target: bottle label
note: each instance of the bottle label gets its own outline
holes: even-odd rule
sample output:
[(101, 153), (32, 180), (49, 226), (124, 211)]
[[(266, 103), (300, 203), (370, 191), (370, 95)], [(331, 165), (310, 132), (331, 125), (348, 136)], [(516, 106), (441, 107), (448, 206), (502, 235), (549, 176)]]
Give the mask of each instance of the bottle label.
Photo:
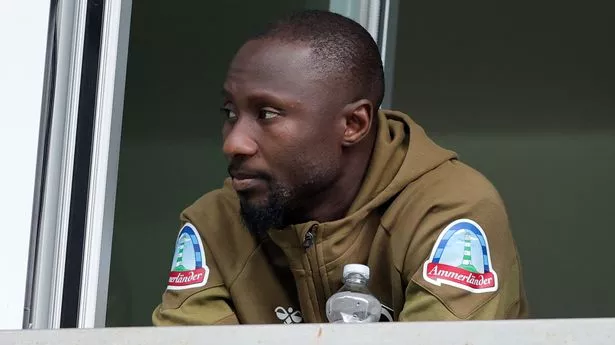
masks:
[(394, 310), (391, 308), (383, 304), (381, 304), (381, 313), (379, 322), (393, 322), (394, 320), (393, 316), (394, 314)]

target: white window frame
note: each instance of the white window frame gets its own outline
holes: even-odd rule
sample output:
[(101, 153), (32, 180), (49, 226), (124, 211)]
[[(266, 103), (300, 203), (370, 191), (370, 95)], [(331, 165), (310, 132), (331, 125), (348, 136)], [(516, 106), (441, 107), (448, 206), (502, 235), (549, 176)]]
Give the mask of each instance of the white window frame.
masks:
[[(38, 234), (38, 239), (31, 249), (36, 257), (31, 268), (34, 272), (31, 291), (26, 292), (26, 303), (31, 310), (31, 315), (24, 327), (37, 329), (60, 328), (62, 312), (73, 177), (81, 83), (88, 4), (88, 0), (59, 0), (57, 15), (57, 51), (54, 101), (47, 156), (47, 167)], [(106, 0), (104, 4), (95, 110), (83, 251), (77, 324), (77, 328), (105, 327), (105, 322), (117, 175), (128, 45), (132, 0)]]
[[(84, 244), (77, 327), (82, 328), (105, 327), (112, 239), (124, 94), (132, 0), (106, 0), (103, 18), (97, 90)], [(51, 135), (52, 139), (48, 177), (48, 181), (56, 181), (59, 187), (47, 186), (40, 237), (53, 240), (38, 244), (38, 257), (50, 259), (37, 261), (37, 279), (33, 288), (34, 304), (33, 328), (59, 328), (61, 311), (71, 189), (71, 182), (74, 160), (76, 121), (79, 96), (79, 75), (81, 71), (85, 28), (86, 0), (60, 0), (62, 15), (60, 22), (61, 50), (65, 65), (58, 64), (58, 79), (70, 71), (68, 80), (57, 80), (61, 87), (57, 90), (54, 118), (59, 117)], [(360, 22), (379, 43), (391, 28), (381, 26), (381, 18), (390, 23), (382, 14), (392, 0), (369, 0), (347, 1), (331, 0), (330, 9)], [(72, 22), (69, 17), (72, 10), (74, 14)], [(61, 201), (54, 205), (53, 199)]]
[(103, 18), (99, 72), (95, 118), (92, 147), (91, 168), (85, 235), (81, 288), (77, 328), (105, 327), (107, 298), (116, 194), (124, 94), (132, 2), (131, 0), (106, 0)]
[(38, 230), (38, 241), (30, 251), (36, 251), (36, 260), (33, 264), (34, 278), (31, 294), (31, 320), (26, 320), (28, 328), (59, 328), (61, 315), (68, 232), (77, 129), (77, 123), (85, 27), (86, 0), (76, 1), (67, 0), (58, 2), (56, 23), (57, 33), (57, 56), (54, 103), (48, 146), (47, 167), (41, 212), (41, 219)]
[(0, 286), (0, 329), (18, 329), (23, 327), (23, 322), (27, 281), (30, 243), (33, 238), (32, 225), (38, 221), (37, 211), (39, 202), (37, 194), (40, 187), (40, 167), (38, 163), (44, 148), (40, 143), (43, 108), (42, 102), (45, 86), (45, 66), (50, 4), (49, 0), (31, 1), (0, 1), (0, 41), (2, 45), (0, 57), (0, 157), (2, 161), (0, 172), (0, 263), (0, 274), (3, 282)]

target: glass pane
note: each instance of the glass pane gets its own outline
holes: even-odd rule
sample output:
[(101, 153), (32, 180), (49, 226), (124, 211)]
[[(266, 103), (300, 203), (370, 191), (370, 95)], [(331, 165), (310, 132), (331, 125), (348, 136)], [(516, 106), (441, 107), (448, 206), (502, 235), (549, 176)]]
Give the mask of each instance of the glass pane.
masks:
[(535, 2), (530, 5), (520, 2), (483, 4), (448, 0), (443, 2), (415, 1), (400, 1), (394, 75), (393, 108), (408, 113), (427, 130), (437, 142), (458, 152), (462, 159), (484, 173), (499, 189), (508, 207), (514, 233), (521, 256), (532, 317), (586, 317), (615, 316), (615, 297), (610, 290), (613, 279), (603, 273), (612, 271), (611, 245), (615, 240), (612, 223), (612, 197), (615, 193), (615, 100), (615, 47), (612, 43), (614, 28), (612, 19), (613, 3), (582, 5), (576, 2)]
[(221, 116), (217, 116), (220, 105), (220, 91), (228, 63), (245, 38), (254, 33), (265, 23), (278, 18), (292, 11), (305, 8), (328, 9), (330, 2), (321, 0), (211, 1), (156, 2), (141, 0), (133, 0), (133, 5), (118, 179), (107, 317), (107, 326), (151, 325), (151, 313), (160, 300), (164, 289), (179, 223), (179, 212), (206, 192), (219, 187), (226, 176), (226, 163), (221, 152)]

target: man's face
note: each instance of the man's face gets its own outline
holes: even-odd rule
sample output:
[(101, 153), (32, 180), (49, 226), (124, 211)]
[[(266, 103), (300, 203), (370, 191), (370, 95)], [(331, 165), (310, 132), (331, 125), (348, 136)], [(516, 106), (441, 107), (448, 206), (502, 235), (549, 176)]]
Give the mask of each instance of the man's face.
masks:
[(342, 119), (338, 115), (344, 105), (339, 95), (344, 90), (337, 90), (330, 80), (323, 77), (312, 57), (310, 48), (300, 44), (283, 43), (273, 40), (258, 40), (248, 42), (240, 49), (231, 64), (224, 85), (225, 98), (223, 108), (224, 113), (227, 117), (223, 129), (223, 150), (229, 161), (229, 171), (234, 188), (240, 197), (243, 220), (251, 231), (261, 232), (271, 228), (280, 228), (300, 216), (301, 210), (308, 208), (310, 201), (336, 181), (341, 169), (342, 139), (344, 128)]

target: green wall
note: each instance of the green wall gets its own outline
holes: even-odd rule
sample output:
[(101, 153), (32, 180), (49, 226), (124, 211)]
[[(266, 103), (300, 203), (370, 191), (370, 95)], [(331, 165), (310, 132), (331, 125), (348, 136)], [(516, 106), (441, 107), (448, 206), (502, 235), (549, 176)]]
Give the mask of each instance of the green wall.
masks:
[[(615, 192), (615, 81), (612, 9), (587, 3), (533, 3), (530, 7), (519, 4), (464, 2), (423, 2), (402, 0), (400, 8), (393, 99), (394, 108), (410, 113), (442, 145), (456, 150), (463, 160), (478, 168), (495, 183), (505, 199), (523, 262), (528, 293), (534, 317), (574, 317), (615, 316), (615, 295), (609, 294), (613, 265), (609, 254), (614, 238), (610, 213), (612, 196)], [(133, 0), (133, 8), (121, 146), (107, 317), (108, 326), (150, 325), (151, 310), (159, 303), (169, 268), (181, 210), (205, 192), (221, 185), (227, 165), (220, 151), (220, 90), (228, 62), (244, 38), (266, 22), (299, 7), (326, 8), (328, 1), (188, 1), (177, 3)]]
[(499, 189), (508, 207), (514, 234), (521, 254), (532, 317), (588, 317), (615, 316), (615, 294), (609, 293), (615, 281), (611, 276), (615, 268), (611, 251), (615, 242), (613, 215), (615, 187), (615, 28), (612, 3), (559, 1), (494, 3), (449, 1), (403, 1), (400, 6), (393, 100), (394, 107), (409, 113), (428, 130), (439, 143), (457, 151), (462, 159), (482, 171)]

